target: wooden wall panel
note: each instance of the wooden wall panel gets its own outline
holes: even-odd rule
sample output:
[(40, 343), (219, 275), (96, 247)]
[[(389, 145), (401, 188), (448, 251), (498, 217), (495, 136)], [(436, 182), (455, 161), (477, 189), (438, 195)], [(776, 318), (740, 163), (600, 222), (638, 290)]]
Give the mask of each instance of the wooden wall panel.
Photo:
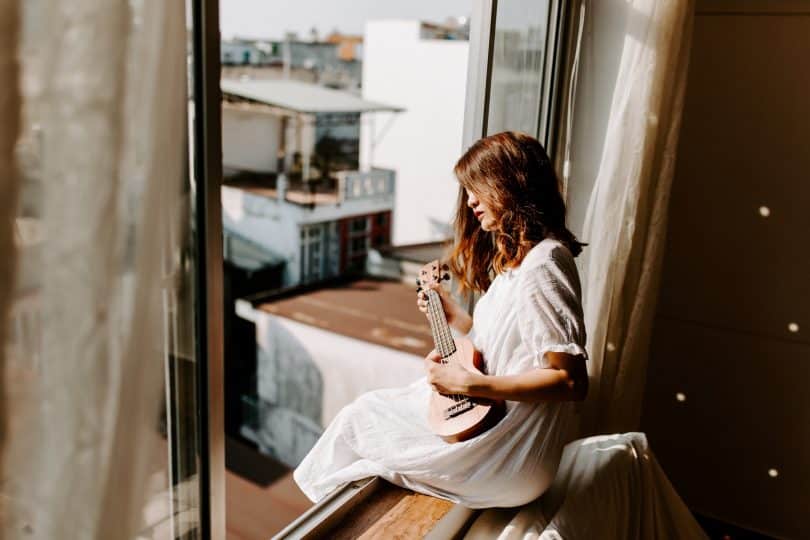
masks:
[[(810, 346), (782, 340), (772, 340), (659, 318), (656, 325), (642, 423), (660, 463), (680, 494), (694, 510), (746, 527), (797, 538), (807, 538), (810, 528), (806, 513), (810, 506), (810, 412)], [(779, 475), (774, 478), (768, 474), (774, 468)], [(685, 401), (676, 399), (681, 392)]]
[[(798, 9), (795, 2), (699, 1), (681, 136), (670, 209), (670, 220), (661, 289), (648, 370), (642, 426), (674, 486), (694, 510), (745, 527), (785, 538), (810, 538), (810, 339), (810, 254), (805, 237), (810, 230), (810, 98), (810, 9)], [(760, 206), (768, 207), (769, 215), (761, 216)], [(767, 474), (771, 467), (779, 472), (775, 478)], [(678, 392), (685, 394), (685, 401), (675, 399)]]
[[(670, 228), (663, 273), (659, 312), (668, 316), (780, 338), (798, 339), (810, 344), (810, 249), (806, 249), (806, 235), (810, 230), (810, 71), (807, 67), (810, 56), (810, 16), (740, 16), (697, 16), (684, 117), (670, 209)], [(790, 322), (800, 325), (798, 334), (787, 330)], [(759, 215), (761, 205), (770, 209), (769, 217)]]

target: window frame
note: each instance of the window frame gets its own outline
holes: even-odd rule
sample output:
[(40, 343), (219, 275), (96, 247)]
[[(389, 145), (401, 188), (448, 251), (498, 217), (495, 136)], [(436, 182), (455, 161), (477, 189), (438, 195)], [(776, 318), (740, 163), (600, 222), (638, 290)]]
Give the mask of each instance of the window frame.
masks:
[[(192, 149), (195, 185), (196, 283), (197, 306), (195, 316), (197, 343), (199, 447), (200, 451), (200, 535), (202, 539), (225, 538), (225, 494), (223, 316), (222, 236), (220, 191), (222, 182), (219, 0), (187, 2), (191, 9), (193, 54), (192, 60), (194, 111), (193, 128), (195, 143)], [(462, 142), (464, 150), (486, 133), (489, 106), (493, 42), (498, 2), (507, 0), (473, 0), (469, 45), (469, 56)], [(573, 0), (551, 0), (542, 85), (539, 131), (536, 135), (554, 160), (560, 112), (563, 108), (562, 78), (566, 55), (564, 47), (568, 16)], [(319, 503), (278, 535), (280, 539), (304, 521), (315, 527), (328, 519), (330, 515), (312, 515), (327, 507)], [(368, 243), (371, 227), (367, 219), (367, 230), (357, 236), (365, 235)]]
[[(497, 29), (497, 17), (498, 3), (510, 0), (474, 0), (471, 21), (463, 138), (463, 151), (480, 138), (486, 136), (489, 110), (495, 30)], [(568, 15), (575, 0), (550, 0), (539, 110), (538, 132), (533, 134), (542, 142), (553, 161), (555, 155), (560, 106), (563, 96), (561, 81), (564, 67)]]
[(305, 284), (315, 282), (322, 279), (327, 276), (328, 270), (325, 265), (328, 260), (328, 243), (330, 240), (328, 232), (328, 223), (303, 224), (300, 228), (300, 282)]
[(195, 250), (195, 342), (197, 394), (197, 407), (199, 462), (199, 531), (201, 540), (226, 537), (225, 509), (224, 344), (223, 254), (221, 197), (222, 173), (221, 118), (219, 0), (202, 0), (186, 3), (186, 9), (190, 10), (192, 57), (190, 89), (194, 115), (191, 124), (193, 143), (190, 148), (192, 168), (194, 238)]

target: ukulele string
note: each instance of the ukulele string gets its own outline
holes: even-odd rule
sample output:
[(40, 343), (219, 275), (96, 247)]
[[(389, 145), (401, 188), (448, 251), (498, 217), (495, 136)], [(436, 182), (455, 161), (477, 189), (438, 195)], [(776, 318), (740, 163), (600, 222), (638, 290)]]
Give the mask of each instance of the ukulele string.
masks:
[[(440, 311), (439, 316), (441, 325), (440, 330), (445, 348), (445, 352), (448, 358), (455, 352), (452, 337), (449, 333), (449, 327), (446, 321), (446, 317), (443, 311)], [(457, 402), (461, 400), (462, 396), (458, 394), (453, 394), (452, 399)], [(447, 363), (451, 362), (448, 359)]]
[(430, 295), (428, 295), (428, 305), (430, 320), (431, 331), (439, 353), (441, 357), (441, 363), (446, 363), (444, 357), (443, 345), (438, 324), (438, 314), (436, 311), (435, 304), (430, 301)]
[[(436, 291), (430, 291), (429, 295), (432, 301), (428, 302), (433, 308), (433, 320), (437, 336), (436, 345), (439, 349), (439, 353), (442, 358), (442, 364), (449, 364), (450, 362), (447, 358), (450, 354), (450, 350), (447, 344), (447, 338), (445, 334), (445, 327), (447, 324), (446, 319), (443, 317), (444, 313), (441, 307), (441, 298)], [(457, 394), (449, 394), (447, 397), (457, 402)]]
[[(441, 307), (440, 298), (436, 291), (431, 290), (428, 294), (428, 304), (432, 316), (431, 325), (437, 346), (442, 359), (442, 364), (449, 364), (448, 357), (456, 352), (454, 344), (445, 315)], [(452, 394), (448, 396), (456, 402), (462, 401), (464, 396), (457, 394)]]

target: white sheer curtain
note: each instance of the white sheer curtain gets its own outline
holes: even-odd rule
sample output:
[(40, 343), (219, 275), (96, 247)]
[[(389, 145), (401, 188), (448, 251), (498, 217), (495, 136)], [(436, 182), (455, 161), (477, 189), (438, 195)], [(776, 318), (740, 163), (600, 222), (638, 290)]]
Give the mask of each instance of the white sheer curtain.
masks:
[[(684, 95), (691, 38), (692, 0), (633, 0), (625, 2), (615, 11), (622, 13), (622, 20), (610, 22), (623, 28), (619, 64), (611, 101), (602, 155), (588, 205), (582, 238), (590, 244), (582, 253), (583, 297), (591, 363), (591, 385), (584, 415), (583, 430), (585, 434), (637, 430), (645, 380), (648, 349), (657, 296), (667, 221), (667, 212)], [(585, 54), (594, 54), (594, 48), (584, 45)], [(587, 2), (588, 17), (593, 17), (591, 2)], [(591, 25), (601, 23), (591, 18)], [(602, 56), (612, 51), (598, 51)], [(576, 116), (573, 130), (578, 129)], [(580, 129), (588, 129), (587, 121)]]
[[(33, 303), (39, 323), (31, 340), (14, 331), (2, 348), (12, 352), (5, 368), (9, 398), (4, 413), (10, 424), (10, 438), (6, 438), (2, 490), (6, 505), (3, 527), (8, 538), (134, 538), (144, 527), (146, 480), (159, 446), (157, 430), (164, 368), (162, 292), (174, 284), (163, 281), (177, 263), (176, 228), (185, 157), (186, 65), (184, 3), (155, 0), (75, 0), (68, 2), (26, 0), (24, 22), (28, 40), (22, 81), (26, 117), (30, 122), (20, 135), (20, 152), (32, 148), (35, 156), (25, 171), (30, 193), (20, 213), (2, 207), (4, 223), (11, 215), (37, 233), (18, 235), (24, 271), (14, 290), (16, 304)], [(0, 243), (4, 267), (10, 247)], [(6, 46), (0, 54), (13, 53), (15, 47)]]

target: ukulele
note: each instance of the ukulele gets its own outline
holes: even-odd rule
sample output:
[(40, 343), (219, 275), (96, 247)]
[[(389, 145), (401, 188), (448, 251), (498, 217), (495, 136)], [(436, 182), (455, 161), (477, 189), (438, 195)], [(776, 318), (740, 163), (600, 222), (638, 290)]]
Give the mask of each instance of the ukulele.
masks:
[[(428, 422), (432, 431), (448, 442), (460, 442), (471, 438), (485, 431), (497, 423), (505, 414), (505, 403), (501, 400), (493, 400), (456, 394), (443, 394), (434, 390), (431, 395), (428, 414)], [(418, 291), (426, 290), (428, 311), (428, 318), (434, 341), (436, 351), (441, 355), (443, 364), (455, 362), (470, 370), (484, 372), (484, 363), (480, 352), (475, 349), (471, 341), (467, 337), (453, 338), (441, 302), (440, 294), (427, 286), (450, 278), (447, 265), (439, 266), (439, 261), (433, 261), (423, 267), (417, 280)], [(441, 270), (446, 272), (440, 275)]]

